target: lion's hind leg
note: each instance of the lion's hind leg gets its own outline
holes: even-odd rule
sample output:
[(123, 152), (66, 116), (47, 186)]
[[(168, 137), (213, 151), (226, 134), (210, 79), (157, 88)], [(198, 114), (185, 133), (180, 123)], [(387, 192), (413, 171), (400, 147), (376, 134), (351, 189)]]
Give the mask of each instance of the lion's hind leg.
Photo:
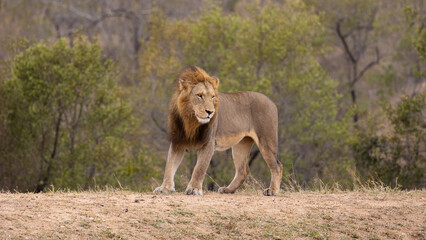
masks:
[(258, 142), (259, 149), (271, 172), (271, 180), (269, 188), (265, 189), (263, 194), (266, 196), (278, 195), (280, 188), (281, 180), (282, 178), (283, 166), (277, 158), (277, 141), (270, 139), (260, 139), (259, 144)]
[(234, 178), (230, 184), (226, 187), (219, 188), (218, 193), (235, 193), (236, 189), (240, 187), (245, 180), (250, 171), (248, 163), (249, 159), (250, 151), (254, 143), (253, 139), (249, 138), (250, 137), (245, 137), (237, 144), (232, 147), (232, 154), (235, 167), (236, 171)]

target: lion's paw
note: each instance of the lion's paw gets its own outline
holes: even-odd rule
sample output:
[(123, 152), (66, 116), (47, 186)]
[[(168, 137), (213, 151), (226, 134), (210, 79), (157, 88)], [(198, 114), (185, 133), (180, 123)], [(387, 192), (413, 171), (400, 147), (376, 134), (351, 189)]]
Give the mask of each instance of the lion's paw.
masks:
[(190, 188), (188, 187), (185, 192), (186, 195), (203, 195), (202, 189), (192, 188)]
[(278, 195), (278, 191), (276, 192), (269, 188), (268, 188), (264, 190), (263, 195), (266, 196), (271, 196)]
[(162, 193), (169, 194), (175, 192), (175, 190), (172, 186), (172, 188), (168, 188), (161, 186), (159, 187), (157, 187), (154, 191), (154, 193)]
[(232, 191), (230, 190), (226, 187), (220, 187), (218, 190), (218, 192), (222, 194), (225, 193), (235, 193), (235, 191)]

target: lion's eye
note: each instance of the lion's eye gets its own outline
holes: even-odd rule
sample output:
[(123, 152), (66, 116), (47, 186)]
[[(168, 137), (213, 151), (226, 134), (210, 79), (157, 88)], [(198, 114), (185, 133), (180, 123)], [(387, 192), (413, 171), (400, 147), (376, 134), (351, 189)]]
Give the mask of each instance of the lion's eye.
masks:
[(212, 96), (212, 99), (215, 99), (215, 96)]
[(202, 94), (197, 94), (197, 96), (200, 100), (201, 99), (203, 98)]

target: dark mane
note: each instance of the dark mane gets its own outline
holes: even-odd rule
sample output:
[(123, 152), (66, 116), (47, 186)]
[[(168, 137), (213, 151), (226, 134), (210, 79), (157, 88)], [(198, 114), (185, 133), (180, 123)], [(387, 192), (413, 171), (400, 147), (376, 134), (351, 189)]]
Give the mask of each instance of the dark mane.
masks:
[[(168, 121), (168, 131), (169, 139), (176, 148), (196, 148), (200, 147), (209, 141), (213, 131), (212, 130), (216, 119), (216, 115), (212, 118), (210, 122), (206, 124), (200, 124), (196, 118), (193, 115), (192, 109), (189, 108), (189, 95), (185, 95), (177, 86), (175, 92), (170, 102)], [(188, 66), (180, 72), (175, 84), (179, 85), (179, 81), (183, 80), (189, 87), (201, 82), (208, 82), (215, 86), (218, 84), (218, 80), (209, 76), (203, 69), (195, 66)]]
[(187, 136), (185, 132), (184, 127), (183, 119), (178, 114), (174, 113), (169, 115), (169, 130), (168, 134), (169, 136), (169, 140), (173, 143), (175, 147), (188, 149), (189, 148), (197, 148), (207, 143), (212, 133), (212, 126), (211, 126), (214, 121), (215, 116), (210, 123), (206, 124), (199, 125), (196, 129), (194, 136)]

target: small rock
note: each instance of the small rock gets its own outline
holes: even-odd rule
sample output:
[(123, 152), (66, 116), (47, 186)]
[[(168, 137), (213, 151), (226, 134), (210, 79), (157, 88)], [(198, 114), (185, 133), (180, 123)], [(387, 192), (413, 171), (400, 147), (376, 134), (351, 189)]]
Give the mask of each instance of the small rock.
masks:
[(128, 208), (127, 210), (126, 208), (124, 212), (128, 212)]

